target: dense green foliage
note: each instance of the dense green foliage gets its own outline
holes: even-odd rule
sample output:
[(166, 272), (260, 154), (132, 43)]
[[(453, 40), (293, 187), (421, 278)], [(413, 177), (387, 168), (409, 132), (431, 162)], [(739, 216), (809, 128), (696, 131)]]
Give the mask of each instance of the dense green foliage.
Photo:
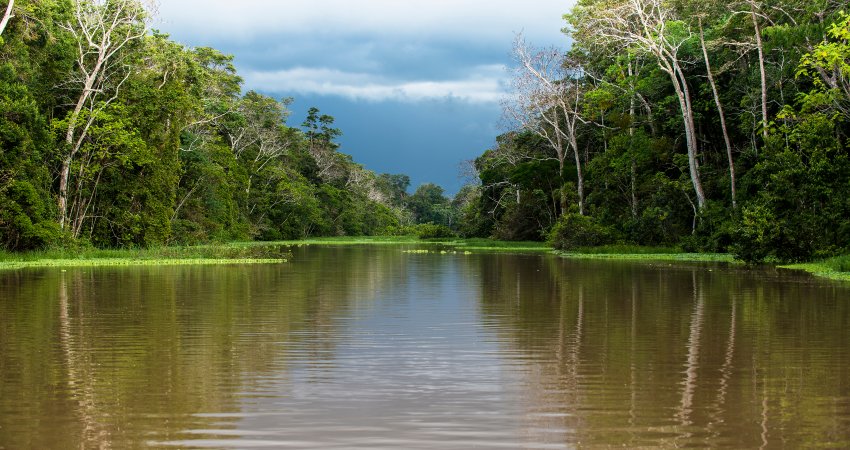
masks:
[(450, 200), (441, 187), (426, 183), (410, 195), (407, 175), (374, 174), (340, 151), (334, 118), (312, 107), (300, 128), (288, 125), (290, 99), (275, 99), (256, 92), (245, 92), (231, 57), (211, 48), (187, 48), (148, 28), (148, 16), (139, 0), (19, 0), (0, 40), (0, 248), (12, 251), (62, 247), (141, 247), (239, 240), (279, 240), (319, 236), (396, 235), (491, 237), (503, 240), (549, 242), (562, 249), (611, 243), (679, 247), (686, 251), (731, 252), (745, 261), (802, 261), (850, 252), (850, 143), (850, 16), (841, 11), (842, 2), (789, 0), (710, 2), (658, 0), (581, 0), (565, 18), (573, 46), (569, 52), (533, 51), (518, 39), (515, 91), (505, 111), (516, 127), (473, 162), (480, 182), (465, 187)]
[[(561, 53), (560, 71), (546, 71), (549, 52), (529, 50), (519, 38), (515, 91), (507, 110), (516, 121), (516, 129), (501, 136), (494, 147), (474, 161), (480, 180), (475, 196), (461, 212), (463, 234), (513, 239), (550, 239), (560, 248), (611, 243), (678, 246), (687, 251), (731, 252), (744, 261), (798, 261), (850, 252), (850, 17), (841, 11), (841, 2), (785, 0), (722, 2), (651, 0), (580, 0), (567, 17), (566, 32), (573, 42), (570, 52)], [(576, 116), (575, 130), (563, 125)]]
[(147, 31), (147, 14), (138, 0), (20, 0), (14, 4), (14, 16), (3, 33), (0, 51), (0, 249), (19, 251), (63, 246), (138, 247), (254, 239), (271, 240), (326, 236), (380, 234), (418, 220), (445, 223), (446, 200), (440, 189), (433, 198), (415, 194), (408, 205), (409, 178), (404, 175), (374, 174), (340, 152), (334, 118), (313, 108), (300, 128), (287, 125), (290, 99), (274, 99), (256, 92), (245, 92), (231, 57), (211, 48), (187, 48), (154, 31)]

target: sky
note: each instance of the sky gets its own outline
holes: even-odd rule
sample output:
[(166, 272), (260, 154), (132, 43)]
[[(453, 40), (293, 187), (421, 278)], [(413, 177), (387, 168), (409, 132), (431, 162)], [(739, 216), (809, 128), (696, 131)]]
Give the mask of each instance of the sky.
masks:
[(571, 7), (572, 0), (242, 0), (161, 0), (157, 27), (188, 47), (210, 46), (235, 57), (235, 64), (245, 81), (244, 89), (257, 91), (277, 98), (294, 97), (289, 126), (299, 126), (312, 105), (335, 118), (335, 126), (343, 131), (340, 151), (352, 155), (355, 161), (376, 172), (410, 175), (413, 190), (426, 181), (440, 184), (451, 195), (464, 183), (460, 168), (463, 162), (474, 158), (493, 146), (497, 135), (502, 134), (500, 101), (506, 96), (510, 79), (511, 49), (516, 33), (522, 33), (528, 42), (536, 46), (567, 46), (562, 17)]

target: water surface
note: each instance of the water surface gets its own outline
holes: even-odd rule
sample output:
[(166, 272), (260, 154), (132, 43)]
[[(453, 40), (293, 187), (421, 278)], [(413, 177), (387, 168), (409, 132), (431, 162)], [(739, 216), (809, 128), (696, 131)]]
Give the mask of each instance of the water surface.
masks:
[(409, 254), (394, 246), (297, 247), (288, 264), (246, 266), (35, 269), (0, 273), (0, 448), (479, 448), (710, 447), (715, 448), (850, 447), (850, 288), (789, 272), (755, 271), (712, 265), (563, 260), (551, 256), (487, 254)]

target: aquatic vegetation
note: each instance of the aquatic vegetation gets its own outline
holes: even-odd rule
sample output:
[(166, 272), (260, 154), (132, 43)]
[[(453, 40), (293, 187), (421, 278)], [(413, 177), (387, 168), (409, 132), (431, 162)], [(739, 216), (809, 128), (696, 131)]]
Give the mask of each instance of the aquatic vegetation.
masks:
[(218, 265), (265, 264), (278, 264), (287, 262), (287, 259), (205, 259), (201, 258), (189, 259), (152, 259), (142, 260), (123, 258), (116, 259), (67, 259), (45, 260), (19, 261), (0, 262), (0, 270), (31, 268), (47, 268), (51, 267), (60, 268), (87, 267), (145, 266), (210, 265)]
[(850, 254), (842, 256), (831, 258), (819, 262), (795, 264), (779, 266), (780, 268), (796, 270), (802, 270), (810, 273), (818, 277), (842, 281), (850, 281)]
[(0, 270), (4, 270), (37, 267), (73, 267), (183, 265), (261, 264), (274, 264), (287, 262), (289, 255), (285, 248), (278, 246), (249, 246), (238, 244), (210, 245), (186, 247), (165, 247), (146, 249), (103, 250), (99, 249), (80, 249), (76, 250), (60, 249), (35, 252), (15, 253), (0, 252)]
[(593, 253), (571, 252), (555, 252), (560, 256), (567, 258), (580, 259), (601, 259), (624, 260), (666, 261), (716, 262), (723, 262), (732, 263), (736, 262), (733, 256), (728, 254), (706, 253)]

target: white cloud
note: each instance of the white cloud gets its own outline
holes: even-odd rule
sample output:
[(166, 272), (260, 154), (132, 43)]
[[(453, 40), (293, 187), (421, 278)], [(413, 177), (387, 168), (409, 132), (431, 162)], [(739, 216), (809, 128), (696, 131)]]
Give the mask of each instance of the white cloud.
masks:
[(559, 32), (563, 24), (562, 16), (576, 0), (239, 0), (160, 0), (160, 28), (184, 44), (192, 46), (212, 46), (236, 56), (236, 63), (248, 89), (292, 95), (317, 94), (372, 101), (394, 100), (411, 102), (449, 97), (478, 104), (496, 102), (502, 97), (507, 76), (503, 64), (507, 63), (514, 33), (522, 31), (529, 40), (539, 45), (566, 44), (566, 38)]
[(428, 38), (467, 36), (493, 37), (524, 30), (531, 37), (542, 35), (557, 38), (563, 23), (561, 16), (571, 8), (572, 0), (306, 0), (193, 0), (161, 0), (160, 13), (166, 29), (190, 29), (192, 33), (221, 38), (244, 39), (261, 34), (304, 35), (376, 34), (385, 35), (412, 35)]
[(504, 96), (505, 70), (503, 66), (494, 65), (477, 67), (467, 77), (451, 80), (396, 80), (375, 76), (370, 74), (345, 72), (333, 69), (298, 68), (273, 71), (246, 71), (243, 75), (247, 85), (254, 89), (284, 94), (308, 94), (340, 96), (351, 99), (373, 101), (385, 101), (389, 100), (411, 102), (434, 99), (455, 98), (474, 103), (489, 103), (496, 102)]

